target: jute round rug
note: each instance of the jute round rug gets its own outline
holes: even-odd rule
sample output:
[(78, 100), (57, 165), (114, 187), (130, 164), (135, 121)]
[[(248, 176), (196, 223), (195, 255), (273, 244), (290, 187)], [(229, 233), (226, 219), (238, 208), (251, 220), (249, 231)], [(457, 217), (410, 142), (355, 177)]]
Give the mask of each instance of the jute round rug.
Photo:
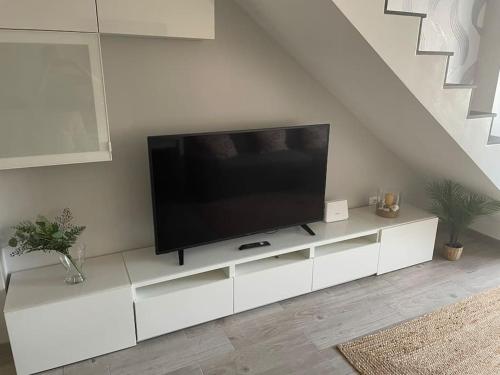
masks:
[(374, 375), (396, 374), (401, 375), (413, 374), (500, 375), (500, 286), (498, 288), (470, 297), (462, 301), (415, 319), (371, 335), (366, 336), (338, 346), (339, 350), (361, 374)]

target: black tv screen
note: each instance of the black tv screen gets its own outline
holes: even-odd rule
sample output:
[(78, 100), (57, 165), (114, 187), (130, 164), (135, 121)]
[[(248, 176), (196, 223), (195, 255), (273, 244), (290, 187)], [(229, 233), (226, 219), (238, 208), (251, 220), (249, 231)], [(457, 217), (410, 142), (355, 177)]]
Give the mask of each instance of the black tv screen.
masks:
[(329, 125), (311, 125), (306, 126), (233, 132), (160, 136), (148, 137), (156, 249), (157, 254), (180, 250), (208, 243), (286, 227), (305, 224), (321, 220), (323, 216), (329, 133)]

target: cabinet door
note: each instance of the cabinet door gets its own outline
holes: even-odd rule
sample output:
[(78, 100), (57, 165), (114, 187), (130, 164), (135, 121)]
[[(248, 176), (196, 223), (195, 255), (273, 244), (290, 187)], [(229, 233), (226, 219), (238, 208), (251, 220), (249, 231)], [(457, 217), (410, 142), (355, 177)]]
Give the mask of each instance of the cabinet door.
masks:
[(433, 219), (421, 221), (381, 230), (381, 243), (378, 270), (378, 274), (381, 274), (410, 266), (432, 260), (434, 248), (438, 219)]
[[(95, 293), (82, 297), (77, 297), (55, 303), (51, 303), (18, 310), (5, 312), (5, 316), (16, 368), (17, 374), (31, 374), (36, 373), (130, 347), (136, 345), (135, 334), (134, 313), (132, 303), (131, 289), (127, 287), (122, 287)], [(47, 283), (40, 287), (40, 293), (44, 293)]]
[(214, 17), (214, 0), (97, 0), (97, 6), (99, 17), (99, 29), (101, 33), (166, 37), (205, 39), (213, 39), (215, 34)]
[(13, 29), (47, 30), (68, 31), (97, 32), (97, 21), (95, 0), (0, 0), (0, 28)]
[(111, 155), (98, 34), (30, 31), (0, 30), (0, 106), (0, 169), (110, 160)]

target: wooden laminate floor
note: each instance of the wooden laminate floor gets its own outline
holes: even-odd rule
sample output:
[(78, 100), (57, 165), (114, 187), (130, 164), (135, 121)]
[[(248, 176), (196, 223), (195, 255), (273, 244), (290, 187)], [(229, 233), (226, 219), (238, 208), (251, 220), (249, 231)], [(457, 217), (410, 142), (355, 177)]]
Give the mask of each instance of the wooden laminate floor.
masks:
[[(273, 375), (284, 374), (302, 375), (327, 374), (343, 375), (356, 373), (334, 347), (338, 343), (346, 341), (420, 315), (484, 290), (500, 285), (500, 242), (470, 233), (465, 240), (466, 248), (463, 258), (457, 262), (449, 262), (436, 254), (433, 261), (380, 276), (375, 276), (337, 286), (187, 329), (143, 342), (132, 348), (43, 373), (53, 375), (200, 375), (245, 374)], [(5, 375), (15, 374), (9, 347), (5, 344), (0, 351), (0, 374)]]

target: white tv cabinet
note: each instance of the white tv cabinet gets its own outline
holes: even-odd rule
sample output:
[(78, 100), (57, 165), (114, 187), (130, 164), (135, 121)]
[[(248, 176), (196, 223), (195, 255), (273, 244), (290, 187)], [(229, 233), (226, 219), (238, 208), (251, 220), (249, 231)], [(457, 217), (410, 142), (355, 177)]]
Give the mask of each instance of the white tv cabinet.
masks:
[[(189, 249), (185, 253), (185, 266), (179, 266), (176, 253), (155, 255), (153, 247), (89, 259), (86, 265), (88, 280), (82, 284), (70, 286), (64, 284), (64, 268), (57, 265), (12, 273), (4, 311), (17, 371), (21, 375), (33, 373), (94, 357), (135, 345), (139, 341), (298, 295), (368, 276), (386, 272), (432, 260), (438, 218), (409, 205), (403, 205), (400, 218), (387, 219), (376, 216), (373, 207), (350, 209), (348, 220), (329, 224), (320, 222), (310, 225), (317, 235), (312, 237), (299, 227), (284, 229), (271, 234), (260, 234)], [(241, 251), (236, 250), (242, 243), (268, 240), (272, 246)]]
[[(185, 252), (185, 265), (179, 267), (176, 253), (156, 255), (152, 247), (123, 253), (130, 280), (135, 304), (137, 340), (140, 341), (204, 322), (349, 281), (406, 267), (432, 259), (438, 219), (427, 212), (405, 204), (398, 219), (387, 219), (376, 216), (373, 207), (364, 207), (350, 210), (349, 220), (332, 223), (319, 222), (310, 225), (316, 234), (312, 237), (299, 227), (288, 228), (269, 234), (258, 234), (190, 249)], [(240, 244), (267, 240), (272, 244), (268, 247), (237, 251)]]
[(17, 272), (11, 275), (4, 311), (17, 374), (21, 375), (35, 373), (136, 345), (132, 299), (130, 284), (121, 254), (115, 254), (89, 259), (84, 266), (87, 278), (85, 283), (74, 285), (64, 284), (65, 270), (61, 265), (55, 265)]

